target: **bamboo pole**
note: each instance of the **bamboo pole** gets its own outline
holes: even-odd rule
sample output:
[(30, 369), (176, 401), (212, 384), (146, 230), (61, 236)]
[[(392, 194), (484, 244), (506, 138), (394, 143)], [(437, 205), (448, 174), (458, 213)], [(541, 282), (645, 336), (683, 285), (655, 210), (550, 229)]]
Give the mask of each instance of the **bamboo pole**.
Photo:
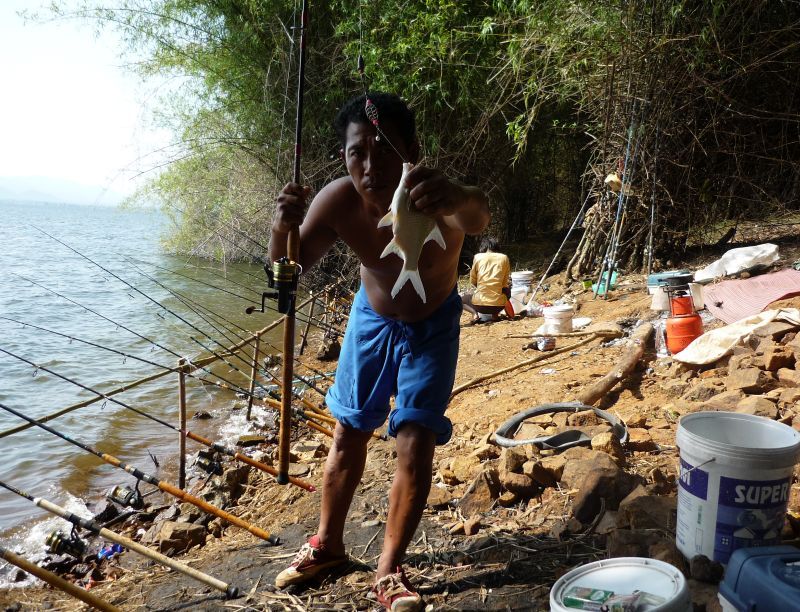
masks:
[(236, 597), (238, 593), (238, 588), (188, 566), (180, 561), (174, 560), (158, 552), (110, 530), (93, 520), (80, 517), (48, 500), (33, 496), (4, 482), (0, 481), (0, 486), (30, 501), (37, 506), (69, 522), (77, 527), (81, 527), (107, 540), (121, 545), (128, 549), (197, 580), (220, 591), (225, 592), (228, 597)]
[(179, 413), (179, 429), (178, 433), (179, 439), (179, 479), (178, 486), (185, 489), (186, 477), (186, 431), (187, 427), (186, 420), (186, 383), (185, 358), (178, 359), (179, 385), (178, 384)]
[(120, 612), (120, 609), (64, 579), (59, 576), (36, 565), (0, 546), (0, 558), (1, 558), (18, 567), (24, 571), (40, 579), (54, 587), (80, 600), (96, 609), (106, 612)]
[(298, 354), (301, 355), (303, 354), (305, 347), (307, 343), (307, 337), (309, 332), (315, 304), (316, 296), (314, 296), (310, 304), (305, 327), (301, 335), (301, 342), (299, 348)]
[(246, 420), (250, 422), (257, 374), (258, 372), (259, 356), (260, 340), (260, 336), (256, 336), (254, 342), (254, 350), (252, 362), (251, 375), (249, 390), (248, 402), (246, 416)]
[(452, 400), (456, 395), (473, 386), (489, 379), (537, 362), (545, 360), (553, 356), (569, 351), (598, 338), (598, 335), (593, 335), (573, 344), (561, 348), (546, 352), (529, 359), (508, 367), (475, 378), (457, 387), (451, 392), (450, 399)]

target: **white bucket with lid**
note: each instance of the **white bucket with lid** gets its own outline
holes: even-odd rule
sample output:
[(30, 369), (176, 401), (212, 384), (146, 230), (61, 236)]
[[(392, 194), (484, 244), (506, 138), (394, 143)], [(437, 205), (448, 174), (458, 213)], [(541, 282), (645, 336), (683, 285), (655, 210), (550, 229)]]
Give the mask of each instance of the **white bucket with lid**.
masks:
[(550, 612), (574, 612), (577, 608), (567, 606), (564, 600), (573, 594), (594, 591), (594, 603), (602, 603), (597, 600), (608, 597), (608, 592), (613, 592), (614, 596), (631, 595), (637, 590), (655, 597), (650, 599), (661, 603), (640, 605), (636, 610), (651, 612), (692, 612), (691, 598), (685, 578), (677, 568), (663, 561), (636, 557), (622, 557), (598, 561), (586, 564), (572, 570), (557, 580), (550, 592)]
[(570, 305), (556, 305), (543, 308), (544, 325), (548, 333), (568, 333), (573, 331), (572, 320), (574, 312), (574, 308)]
[(767, 418), (739, 413), (717, 412), (699, 412), (685, 416), (680, 420), (676, 438), (680, 453), (680, 477), (678, 495), (676, 541), (678, 549), (689, 559), (700, 554), (725, 564), (734, 550), (745, 547), (778, 544), (786, 512), (793, 470), (800, 456), (800, 433), (792, 428)]

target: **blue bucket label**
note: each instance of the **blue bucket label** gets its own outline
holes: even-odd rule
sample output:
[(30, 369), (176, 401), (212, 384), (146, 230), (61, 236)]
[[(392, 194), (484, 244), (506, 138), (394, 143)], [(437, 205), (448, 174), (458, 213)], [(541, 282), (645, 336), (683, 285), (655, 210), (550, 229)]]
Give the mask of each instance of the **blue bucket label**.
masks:
[(720, 479), (714, 548), (714, 560), (727, 563), (733, 551), (739, 548), (773, 545), (779, 543), (785, 517), (790, 487), (791, 476), (775, 480), (744, 480), (721, 476)]
[(693, 466), (681, 458), (680, 461), (680, 471), (679, 484), (686, 492), (702, 500), (706, 500), (708, 493), (709, 473)]

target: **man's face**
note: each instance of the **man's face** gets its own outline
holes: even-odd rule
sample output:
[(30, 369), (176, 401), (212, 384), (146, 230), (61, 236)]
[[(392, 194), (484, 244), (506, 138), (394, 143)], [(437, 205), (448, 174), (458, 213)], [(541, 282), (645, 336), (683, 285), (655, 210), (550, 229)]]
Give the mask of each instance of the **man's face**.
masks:
[(358, 192), (366, 202), (383, 206), (388, 206), (402, 174), (402, 164), (404, 160), (415, 161), (415, 151), (411, 151), (394, 126), (390, 123), (382, 123), (380, 127), (383, 134), (376, 142), (376, 130), (373, 125), (366, 123), (349, 123), (346, 132), (346, 144), (343, 154), (346, 167)]

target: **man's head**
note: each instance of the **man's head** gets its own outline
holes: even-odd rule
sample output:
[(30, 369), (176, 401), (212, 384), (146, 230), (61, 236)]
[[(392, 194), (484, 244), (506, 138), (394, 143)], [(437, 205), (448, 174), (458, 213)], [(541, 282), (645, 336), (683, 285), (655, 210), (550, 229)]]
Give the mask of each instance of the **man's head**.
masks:
[(491, 236), (485, 236), (481, 241), (479, 248), (480, 252), (488, 252), (490, 251), (497, 252), (499, 247), (499, 242), (495, 237)]
[[(366, 95), (378, 110), (379, 127), (385, 131), (384, 124), (391, 124), (399, 135), (407, 149), (412, 149), (416, 144), (416, 129), (414, 113), (401, 98), (395, 95), (381, 92), (371, 92)], [(352, 123), (371, 124), (365, 110), (366, 100), (364, 95), (359, 95), (349, 100), (339, 111), (334, 121), (334, 128), (343, 149), (346, 148), (346, 135), (348, 126)]]
[(360, 96), (349, 101), (337, 115), (334, 125), (342, 143), (341, 155), (354, 185), (364, 201), (383, 208), (391, 202), (392, 195), (401, 178), (403, 162), (417, 163), (419, 147), (415, 137), (415, 125), (413, 113), (398, 96), (380, 93), (370, 93), (368, 98), (376, 105), (379, 115), (380, 135), (369, 120), (365, 110), (365, 96)]

